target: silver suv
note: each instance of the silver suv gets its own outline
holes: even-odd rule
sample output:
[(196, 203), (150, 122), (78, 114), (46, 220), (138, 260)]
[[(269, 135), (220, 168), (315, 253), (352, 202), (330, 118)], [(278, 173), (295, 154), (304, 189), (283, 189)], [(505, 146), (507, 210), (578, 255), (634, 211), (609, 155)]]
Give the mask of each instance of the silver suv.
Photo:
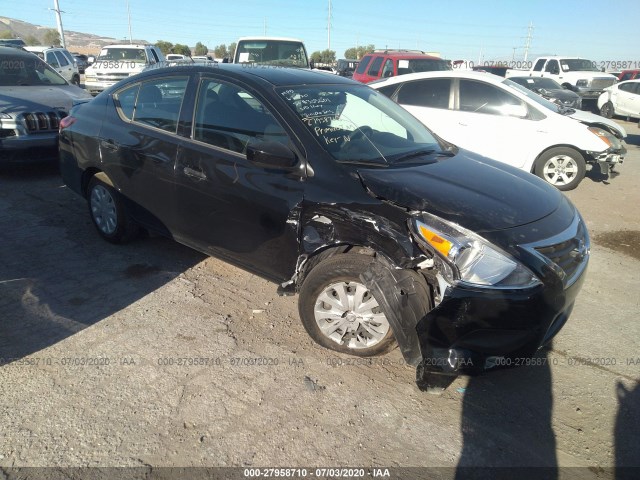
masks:
[(61, 121), (68, 113), (73, 103), (91, 99), (90, 95), (82, 89), (74, 85), (70, 85), (51, 67), (35, 55), (18, 48), (0, 46), (0, 163), (18, 163), (34, 161), (58, 161), (58, 131)]
[(80, 86), (80, 75), (76, 59), (71, 54), (69, 51), (62, 47), (44, 46), (26, 46), (25, 49), (37, 55), (48, 64), (66, 80), (70, 83)]

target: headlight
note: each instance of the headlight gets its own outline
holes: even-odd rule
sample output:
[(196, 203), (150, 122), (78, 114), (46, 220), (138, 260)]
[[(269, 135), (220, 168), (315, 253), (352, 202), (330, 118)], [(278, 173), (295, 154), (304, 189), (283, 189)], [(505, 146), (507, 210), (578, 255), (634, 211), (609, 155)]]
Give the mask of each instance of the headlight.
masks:
[(520, 289), (533, 287), (541, 284), (538, 278), (523, 265), (496, 246), (474, 233), (459, 226), (426, 213), (422, 215), (422, 220), (414, 218), (412, 224), (414, 235), (422, 249), (429, 253), (435, 253), (435, 258), (441, 260), (442, 274), (450, 283), (461, 283), (477, 287), (487, 287), (511, 289)]
[(609, 132), (601, 128), (597, 127), (589, 127), (588, 130), (602, 140), (608, 147), (612, 148), (617, 149), (621, 148), (621, 144), (619, 140), (613, 135)]
[(576, 86), (579, 87), (587, 87), (589, 82), (589, 80), (587, 79), (579, 79), (578, 81), (577, 79)]

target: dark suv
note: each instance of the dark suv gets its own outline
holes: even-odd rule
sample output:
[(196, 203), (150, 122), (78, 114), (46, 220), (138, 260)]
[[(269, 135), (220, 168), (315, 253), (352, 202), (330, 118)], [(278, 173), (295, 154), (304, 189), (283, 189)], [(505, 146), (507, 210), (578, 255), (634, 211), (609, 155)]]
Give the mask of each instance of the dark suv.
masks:
[(152, 230), (278, 283), (280, 294), (299, 294), (299, 313), (305, 329), (319, 345), (346, 354), (370, 356), (387, 352), (397, 342), (407, 363), (416, 366), (420, 388), (446, 387), (458, 374), (509, 366), (533, 354), (564, 326), (583, 282), (589, 255), (589, 236), (581, 216), (568, 199), (542, 179), (443, 142), (404, 109), (374, 89), (345, 78), (300, 69), (260, 68), (218, 64), (153, 69), (126, 79), (71, 112), (61, 123), (61, 170), (65, 184), (87, 200), (91, 218), (99, 234), (109, 242), (120, 243), (133, 239), (141, 228)]
[(431, 71), (452, 70), (451, 62), (434, 56), (429, 55), (422, 51), (412, 50), (377, 50), (372, 53), (368, 54), (363, 57), (354, 73), (352, 78), (363, 83), (367, 83), (384, 78), (411, 73)]

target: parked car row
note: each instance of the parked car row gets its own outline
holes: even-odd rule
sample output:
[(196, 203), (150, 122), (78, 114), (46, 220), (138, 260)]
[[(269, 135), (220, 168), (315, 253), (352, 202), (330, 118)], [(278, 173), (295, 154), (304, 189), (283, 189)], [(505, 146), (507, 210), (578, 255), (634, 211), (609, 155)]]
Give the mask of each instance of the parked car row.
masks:
[(640, 119), (640, 79), (634, 80), (624, 81), (605, 89), (598, 99), (597, 105), (602, 116), (607, 118), (611, 118), (615, 115), (624, 116), (629, 118)]
[[(301, 323), (318, 344), (339, 352), (363, 356), (383, 354), (397, 343), (407, 363), (415, 366), (420, 389), (444, 389), (458, 374), (472, 374), (511, 364), (507, 359), (528, 357), (554, 337), (567, 321), (585, 276), (591, 246), (586, 225), (575, 207), (558, 191), (577, 187), (590, 163), (606, 172), (623, 160), (625, 131), (616, 122), (549, 101), (514, 81), (483, 72), (453, 72), (448, 61), (417, 52), (378, 51), (363, 59), (356, 71), (381, 79), (368, 85), (304, 68), (247, 68), (242, 65), (166, 62), (153, 46), (117, 45), (104, 48), (94, 65), (87, 69), (87, 92), (71, 85), (35, 55), (0, 46), (7, 97), (24, 91), (19, 107), (0, 103), (0, 151), (13, 153), (30, 145), (53, 149), (59, 136), (59, 162), (65, 184), (85, 199), (96, 231), (110, 243), (127, 243), (144, 230), (154, 231), (210, 255), (216, 256), (276, 283), (281, 294), (297, 294)], [(240, 59), (273, 62), (299, 62), (300, 46), (290, 55), (291, 40), (246, 39)], [(60, 91), (67, 99), (53, 98), (52, 91)]]
[(373, 83), (371, 87), (392, 98), (444, 139), (462, 147), (537, 175), (562, 191), (576, 188), (585, 175), (587, 163), (597, 165), (606, 173), (621, 161), (626, 151), (622, 141), (626, 136), (624, 129), (614, 122), (596, 115), (552, 103), (509, 79), (481, 72), (447, 71), (404, 75)]

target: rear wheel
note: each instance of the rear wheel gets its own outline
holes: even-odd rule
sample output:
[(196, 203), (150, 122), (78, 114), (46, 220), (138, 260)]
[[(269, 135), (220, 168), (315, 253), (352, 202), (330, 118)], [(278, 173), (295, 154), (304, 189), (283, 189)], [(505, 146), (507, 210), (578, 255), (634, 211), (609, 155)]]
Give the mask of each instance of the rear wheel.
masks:
[(577, 151), (571, 148), (565, 147), (558, 147), (550, 149), (542, 154), (536, 162), (535, 170), (535, 174), (560, 190), (565, 191), (571, 190), (577, 187), (584, 177), (586, 172), (586, 163), (582, 155)]
[(614, 114), (614, 107), (611, 101), (607, 101), (600, 109), (600, 115), (606, 118), (612, 118)]
[(139, 234), (140, 230), (137, 224), (132, 221), (127, 214), (119, 194), (114, 188), (95, 176), (90, 181), (88, 186), (87, 195), (90, 216), (99, 234), (106, 240), (112, 243), (125, 243), (133, 239)]
[(387, 318), (374, 295), (362, 282), (359, 277), (372, 261), (372, 257), (358, 254), (339, 254), (325, 260), (311, 270), (304, 282), (300, 291), (299, 304), (299, 311), (304, 327), (312, 338), (319, 344), (329, 349), (358, 356), (372, 356), (382, 354), (392, 349), (396, 343)]

